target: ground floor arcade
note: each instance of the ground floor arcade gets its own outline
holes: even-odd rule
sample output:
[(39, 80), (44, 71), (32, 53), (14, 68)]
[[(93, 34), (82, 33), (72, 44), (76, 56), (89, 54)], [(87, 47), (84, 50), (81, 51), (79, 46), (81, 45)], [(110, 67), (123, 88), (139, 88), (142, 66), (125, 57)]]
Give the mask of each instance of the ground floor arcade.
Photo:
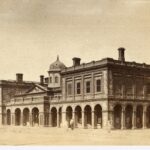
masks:
[(14, 106), (6, 108), (5, 121), (5, 125), (27, 126), (44, 126), (57, 127), (61, 127), (70, 126), (70, 122), (72, 118), (74, 121), (74, 126), (77, 128), (102, 128), (107, 120), (108, 117), (105, 115), (109, 114), (102, 108), (104, 108), (103, 104), (99, 103), (88, 103), (84, 104), (80, 104), (82, 105), (74, 104), (54, 104), (50, 105), (50, 108), (46, 112), (40, 105), (40, 109), (38, 106), (34, 107), (31, 108), (30, 106), (22, 107), (17, 106), (13, 107)]
[[(138, 105), (130, 104), (125, 104), (127, 105), (116, 103), (118, 104), (111, 105), (111, 107), (107, 108), (106, 104), (100, 103), (88, 103), (86, 104), (81, 105), (75, 104), (52, 104), (47, 112), (41, 111), (39, 107), (34, 107), (32, 108), (26, 107), (22, 109), (21, 110), (18, 106), (14, 109), (7, 108), (5, 118), (7, 126), (8, 125), (13, 125), (20, 126), (18, 125), (27, 126), (39, 126), (60, 127), (69, 126), (72, 118), (74, 121), (74, 126), (77, 128), (105, 128), (109, 126), (113, 129), (133, 129), (150, 128), (150, 105), (136, 104)], [(109, 125), (107, 124), (110, 123)]]
[(114, 105), (112, 110), (110, 111), (109, 115), (110, 121), (111, 119), (112, 127), (115, 129), (137, 129), (146, 128), (150, 128), (150, 105), (138, 104), (134, 105), (136, 104), (118, 104)]

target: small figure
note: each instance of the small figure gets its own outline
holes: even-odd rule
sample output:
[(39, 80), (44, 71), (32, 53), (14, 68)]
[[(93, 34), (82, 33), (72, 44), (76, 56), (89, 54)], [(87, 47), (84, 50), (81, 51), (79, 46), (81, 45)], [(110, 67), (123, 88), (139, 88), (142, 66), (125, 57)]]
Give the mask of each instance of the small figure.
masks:
[(73, 131), (74, 127), (74, 120), (72, 118), (70, 121), (70, 127)]

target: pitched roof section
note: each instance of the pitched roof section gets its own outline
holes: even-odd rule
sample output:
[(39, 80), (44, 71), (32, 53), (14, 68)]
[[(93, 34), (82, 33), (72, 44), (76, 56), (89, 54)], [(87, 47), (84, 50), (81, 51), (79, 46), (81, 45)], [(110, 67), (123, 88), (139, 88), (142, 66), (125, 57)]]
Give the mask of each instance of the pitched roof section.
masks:
[(46, 92), (47, 92), (47, 88), (38, 84), (35, 84), (35, 86), (28, 90), (25, 94), (37, 93)]

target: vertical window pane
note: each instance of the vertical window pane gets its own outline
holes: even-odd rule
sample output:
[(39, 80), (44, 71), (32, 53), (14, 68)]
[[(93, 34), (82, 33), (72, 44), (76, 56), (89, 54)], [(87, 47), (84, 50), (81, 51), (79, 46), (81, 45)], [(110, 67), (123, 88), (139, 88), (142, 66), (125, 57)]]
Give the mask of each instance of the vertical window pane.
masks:
[(96, 81), (96, 91), (99, 92), (101, 91), (101, 80), (99, 79), (97, 80)]
[(69, 95), (73, 94), (72, 93), (72, 84), (68, 84), (67, 88), (68, 94)]
[(50, 82), (51, 84), (52, 82), (52, 77), (49, 78)]
[(78, 83), (77, 84), (77, 94), (80, 94), (81, 92), (81, 86), (80, 82)]
[(86, 84), (86, 93), (90, 93), (90, 81), (87, 81)]
[(55, 77), (55, 83), (58, 83), (58, 77)]

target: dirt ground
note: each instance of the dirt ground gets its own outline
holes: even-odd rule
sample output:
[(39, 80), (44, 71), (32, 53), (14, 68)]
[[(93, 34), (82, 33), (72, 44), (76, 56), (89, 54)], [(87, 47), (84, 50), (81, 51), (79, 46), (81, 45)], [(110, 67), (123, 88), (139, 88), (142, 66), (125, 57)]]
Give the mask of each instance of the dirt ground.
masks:
[(110, 132), (106, 130), (98, 129), (76, 129), (74, 130), (58, 128), (40, 127), (0, 127), (0, 145), (7, 145), (14, 146), (18, 145), (22, 146), (27, 145), (45, 145), (43, 146), (53, 145), (57, 146), (62, 145), (150, 145), (150, 129), (132, 130), (114, 130)]

